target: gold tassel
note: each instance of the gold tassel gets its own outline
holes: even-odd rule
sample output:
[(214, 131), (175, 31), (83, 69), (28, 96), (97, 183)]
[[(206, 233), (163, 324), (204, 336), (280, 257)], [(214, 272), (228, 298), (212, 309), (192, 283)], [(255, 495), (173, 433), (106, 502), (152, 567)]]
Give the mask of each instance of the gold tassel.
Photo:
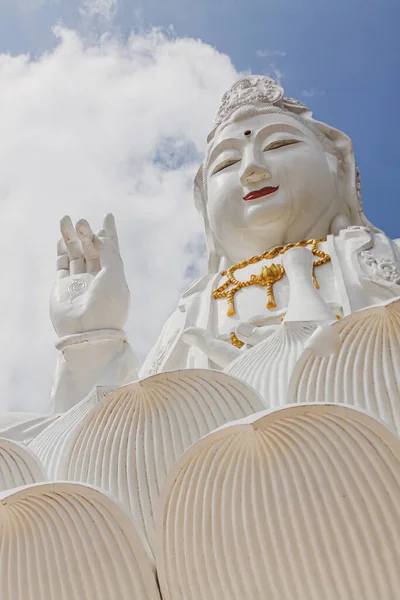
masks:
[(227, 298), (228, 302), (228, 310), (227, 314), (228, 316), (232, 316), (236, 313), (235, 309), (234, 300), (234, 295), (233, 293), (229, 293)]

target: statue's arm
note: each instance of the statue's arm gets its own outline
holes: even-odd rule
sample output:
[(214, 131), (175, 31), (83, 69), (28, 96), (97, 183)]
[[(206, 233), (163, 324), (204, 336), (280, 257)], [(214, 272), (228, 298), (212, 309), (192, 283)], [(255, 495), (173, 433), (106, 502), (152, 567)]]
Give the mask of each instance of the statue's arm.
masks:
[(93, 388), (98, 385), (113, 386), (119, 386), (137, 379), (139, 362), (127, 341), (108, 338), (108, 333), (106, 330), (104, 337), (96, 340), (89, 339), (59, 351), (53, 382), (51, 394), (51, 412), (64, 412), (88, 395)]
[(65, 217), (61, 222), (62, 238), (58, 245), (57, 274), (50, 301), (50, 312), (54, 328), (59, 337), (57, 343), (58, 355), (51, 396), (51, 412), (64, 412), (82, 399), (97, 385), (121, 385), (137, 378), (138, 362), (126, 338), (124, 328), (128, 317), (130, 296), (120, 252), (114, 218), (109, 214), (104, 221), (104, 228), (95, 236), (86, 220), (79, 221), (75, 229), (69, 217)]

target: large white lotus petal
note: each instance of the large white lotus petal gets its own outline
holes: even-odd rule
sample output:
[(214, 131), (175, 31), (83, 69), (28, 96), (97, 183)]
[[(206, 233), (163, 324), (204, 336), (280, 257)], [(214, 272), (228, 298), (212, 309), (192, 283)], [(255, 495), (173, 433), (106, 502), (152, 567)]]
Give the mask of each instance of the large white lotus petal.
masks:
[(0, 438), (0, 492), (10, 489), (38, 482), (42, 482), (48, 479), (42, 466), (39, 460), (26, 446), (6, 439)]
[(396, 299), (385, 305), (377, 306), (355, 312), (333, 326), (337, 330), (340, 340), (340, 349), (335, 355), (327, 357), (316, 356), (312, 350), (306, 350), (299, 359), (293, 372), (288, 393), (288, 403), (321, 402), (333, 402), (350, 404), (378, 417), (400, 434), (400, 300)]
[(293, 405), (276, 411), (263, 413), (226, 426), (197, 442), (181, 458), (170, 473), (161, 496), (162, 513), (158, 522), (156, 556), (163, 600), (244, 600), (378, 600), (398, 600), (400, 584), (400, 440), (383, 425), (365, 413), (344, 405)]
[(0, 597), (5, 600), (160, 600), (154, 566), (140, 539), (130, 518), (111, 498), (92, 488), (78, 484), (60, 482), (29, 486), (0, 494)]
[(5, 413), (0, 416), (0, 437), (19, 442), (28, 443), (42, 432), (52, 423), (57, 419), (57, 415), (43, 415), (32, 413)]
[(134, 515), (152, 546), (154, 534), (154, 515), (159, 496), (159, 491), (168, 472), (180, 456), (193, 442), (223, 424), (258, 411), (264, 407), (256, 392), (243, 383), (223, 373), (209, 370), (186, 370), (159, 374), (138, 382), (120, 388), (106, 397), (72, 432), (66, 444), (58, 473), (58, 478), (91, 483), (108, 491), (118, 498)]
[(105, 397), (114, 388), (103, 386), (98, 386), (84, 399), (65, 413), (56, 417), (43, 432), (42, 432), (29, 443), (29, 447), (42, 462), (50, 479), (56, 479), (58, 475), (60, 461), (66, 451), (65, 445), (71, 432)]
[(308, 323), (290, 323), (282, 323), (280, 328), (268, 338), (251, 349), (246, 351), (225, 369), (226, 373), (239, 378), (255, 388), (265, 400), (265, 404), (270, 408), (282, 406), (287, 404), (287, 390), (291, 373), (298, 358), (304, 349), (306, 343), (315, 329), (315, 325)]

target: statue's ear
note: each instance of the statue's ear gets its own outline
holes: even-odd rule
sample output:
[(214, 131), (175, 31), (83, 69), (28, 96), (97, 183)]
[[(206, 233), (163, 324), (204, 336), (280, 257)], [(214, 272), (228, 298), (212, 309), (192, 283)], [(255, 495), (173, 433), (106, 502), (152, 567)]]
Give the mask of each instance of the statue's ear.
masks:
[(313, 125), (317, 127), (330, 141), (334, 147), (338, 158), (341, 163), (343, 174), (343, 183), (344, 187), (343, 194), (344, 203), (348, 211), (351, 225), (370, 225), (363, 212), (363, 208), (361, 194), (361, 188), (359, 174), (355, 160), (353, 145), (350, 137), (345, 134), (341, 131), (318, 121), (313, 121)]
[(196, 174), (194, 182), (194, 196), (195, 204), (196, 208), (203, 217), (204, 218), (206, 212), (205, 201), (203, 197), (204, 190), (203, 189), (203, 164), (201, 164)]
[(221, 257), (217, 250), (214, 238), (209, 221), (207, 212), (206, 193), (204, 189), (203, 176), (203, 165), (201, 165), (196, 175), (194, 183), (194, 198), (196, 207), (203, 219), (205, 231), (206, 243), (208, 258), (208, 269), (210, 273), (217, 273), (220, 267)]

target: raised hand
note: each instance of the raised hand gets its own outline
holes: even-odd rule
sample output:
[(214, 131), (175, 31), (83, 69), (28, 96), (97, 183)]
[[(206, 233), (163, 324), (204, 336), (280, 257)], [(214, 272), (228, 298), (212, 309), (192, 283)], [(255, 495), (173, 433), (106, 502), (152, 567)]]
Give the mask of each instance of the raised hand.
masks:
[(50, 313), (53, 325), (59, 337), (103, 329), (123, 329), (127, 320), (130, 301), (130, 295), (120, 254), (117, 232), (113, 215), (109, 214), (104, 219), (103, 228), (95, 235), (87, 221), (83, 219), (78, 221), (75, 229), (69, 216), (65, 216), (60, 223), (62, 237), (58, 243), (57, 273), (50, 300)]

